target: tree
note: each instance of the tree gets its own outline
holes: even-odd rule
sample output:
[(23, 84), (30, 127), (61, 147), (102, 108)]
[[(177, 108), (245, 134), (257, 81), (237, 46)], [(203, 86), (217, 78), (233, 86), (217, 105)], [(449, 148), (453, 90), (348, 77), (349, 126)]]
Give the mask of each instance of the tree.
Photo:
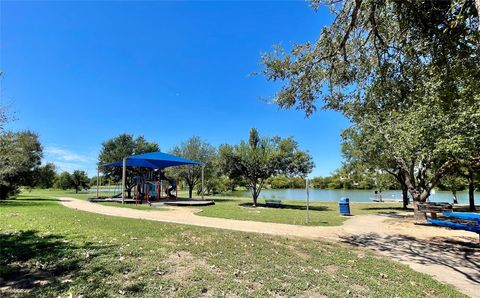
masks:
[[(207, 180), (214, 178), (216, 168), (213, 165), (216, 155), (216, 149), (210, 144), (203, 140), (199, 137), (193, 136), (186, 141), (175, 147), (171, 151), (172, 154), (203, 163), (204, 169), (204, 178)], [(189, 198), (191, 198), (195, 188), (201, 181), (202, 166), (182, 166), (176, 167), (173, 173), (187, 184), (189, 193)]]
[(36, 134), (29, 131), (23, 131), (21, 132), (8, 132), (0, 135), (0, 200), (8, 199), (6, 198), (17, 193), (20, 185), (32, 185), (34, 178), (34, 172), (40, 164), (42, 156), (42, 147)]
[(71, 188), (72, 184), (72, 178), (70, 173), (65, 171), (58, 175), (54, 184), (55, 187), (63, 190), (67, 190), (67, 189)]
[(229, 177), (244, 179), (252, 195), (253, 201), (253, 205), (257, 206), (258, 197), (267, 179), (277, 174), (286, 172), (292, 176), (304, 176), (308, 174), (314, 166), (310, 156), (305, 152), (301, 153), (302, 159), (307, 160), (301, 164), (308, 166), (300, 166), (294, 165), (296, 159), (291, 159), (289, 154), (283, 154), (286, 152), (278, 145), (282, 143), (278, 138), (272, 138), (260, 137), (258, 131), (252, 127), (248, 142), (242, 141), (237, 145), (233, 146), (227, 145), (222, 146), (222, 154), (224, 170)]
[(70, 178), (71, 184), (71, 188), (75, 189), (75, 191), (77, 194), (80, 190), (89, 188), (89, 182), (90, 180), (87, 175), (85, 171), (77, 170), (75, 170), (71, 175), (71, 180)]
[[(123, 160), (125, 157), (136, 154), (140, 154), (160, 151), (159, 145), (153, 142), (147, 142), (143, 136), (136, 137), (135, 139), (133, 135), (127, 134), (121, 134), (102, 143), (102, 147), (100, 151), (98, 159), (100, 165)], [(109, 179), (113, 179), (116, 181), (120, 181), (122, 177), (122, 167), (100, 167), (100, 171), (104, 174), (104, 178)], [(127, 170), (127, 177), (132, 177), (136, 175), (143, 174), (145, 171), (141, 169), (128, 167)], [(131, 197), (131, 191), (127, 187), (128, 197)]]
[(324, 29), (315, 44), (296, 45), (290, 52), (277, 48), (274, 52), (263, 56), (264, 69), (263, 73), (269, 80), (282, 81), (284, 85), (274, 99), (277, 104), (285, 108), (297, 107), (309, 115), (317, 109), (317, 100), (321, 100), (321, 107), (340, 111), (352, 121), (355, 129), (375, 144), (384, 144), (378, 152), (383, 165), (387, 161), (389, 170), (410, 193), (415, 201), (425, 201), (440, 178), (448, 174), (460, 160), (469, 159), (480, 143), (474, 133), (478, 130), (480, 75), (478, 13), (472, 1), (380, 1), (357, 0), (353, 1), (314, 1), (312, 5), (331, 4), (336, 17), (333, 23)]
[(45, 189), (52, 188), (55, 182), (56, 177), (57, 175), (55, 169), (55, 165), (52, 163), (48, 163), (44, 165), (37, 168), (34, 175), (35, 175), (35, 186), (41, 188)]

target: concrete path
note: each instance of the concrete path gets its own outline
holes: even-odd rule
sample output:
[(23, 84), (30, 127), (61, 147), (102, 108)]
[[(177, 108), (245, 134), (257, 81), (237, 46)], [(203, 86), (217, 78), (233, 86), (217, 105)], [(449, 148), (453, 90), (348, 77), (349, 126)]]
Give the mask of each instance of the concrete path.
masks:
[(346, 221), (342, 226), (328, 227), (315, 227), (215, 218), (196, 215), (198, 209), (175, 207), (168, 211), (141, 210), (100, 205), (83, 200), (68, 198), (60, 198), (61, 204), (70, 208), (107, 215), (183, 224), (248, 232), (313, 239), (321, 239), (345, 243), (359, 247), (371, 249), (407, 265), (413, 269), (430, 275), (442, 282), (451, 284), (467, 295), (480, 298), (480, 248), (477, 235), (463, 231), (455, 231), (437, 227), (415, 225), (407, 214), (385, 215), (369, 215), (355, 216)]

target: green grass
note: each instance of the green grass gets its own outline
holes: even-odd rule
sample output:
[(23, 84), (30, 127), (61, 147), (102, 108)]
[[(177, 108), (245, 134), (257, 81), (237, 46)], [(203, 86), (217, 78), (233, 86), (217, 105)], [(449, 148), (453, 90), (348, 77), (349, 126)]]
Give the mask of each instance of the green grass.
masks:
[[(297, 201), (290, 201), (282, 200), (283, 208), (268, 208), (264, 207), (264, 200), (259, 200), (261, 207), (253, 208), (251, 203), (252, 199), (227, 197), (215, 199), (216, 204), (214, 205), (203, 207), (201, 212), (197, 215), (233, 219), (292, 224), (299, 225), (326, 226), (331, 226), (340, 225), (349, 218), (339, 214), (338, 203), (334, 202), (316, 202), (310, 204), (309, 218), (309, 222), (306, 224), (306, 211), (305, 202)], [(355, 215), (359, 215), (397, 212), (401, 211), (401, 204), (395, 203), (350, 203), (351, 214)]]
[[(282, 200), (283, 208), (265, 208), (263, 199), (259, 199), (260, 207), (252, 208), (252, 198), (222, 197), (206, 197), (206, 199), (215, 199), (215, 205), (199, 207), (193, 207), (202, 210), (197, 214), (202, 216), (254, 221), (316, 226), (335, 226), (340, 225), (349, 218), (339, 214), (337, 202), (316, 202), (310, 203), (309, 222), (306, 222), (306, 217), (305, 202), (301, 201), (294, 201)], [(401, 203), (358, 203), (352, 202), (350, 205), (352, 215), (359, 215), (385, 213), (392, 213), (403, 211)], [(73, 192), (67, 192), (59, 190), (44, 190), (34, 189), (29, 194), (35, 196), (45, 197), (52, 196), (69, 196), (84, 199), (93, 197), (96, 194), (76, 194)], [(104, 203), (110, 206), (148, 210), (160, 210), (160, 208), (155, 208), (145, 205), (136, 206), (133, 204), (124, 205), (113, 203)], [(187, 192), (180, 191), (178, 196), (187, 197)]]
[(31, 297), (83, 296), (88, 297), (197, 297), (203, 295), (218, 297), (228, 296), (251, 297), (292, 296), (296, 295), (313, 296), (325, 295), (331, 297), (359, 296), (370, 297), (465, 297), (451, 287), (442, 284), (423, 274), (418, 273), (405, 266), (374, 255), (366, 251), (320, 241), (303, 240), (148, 221), (106, 216), (69, 209), (60, 205), (49, 196), (33, 197), (27, 193), (14, 200), (0, 201), (0, 278), (4, 284), (21, 283), (24, 290), (3, 289), (0, 296)]

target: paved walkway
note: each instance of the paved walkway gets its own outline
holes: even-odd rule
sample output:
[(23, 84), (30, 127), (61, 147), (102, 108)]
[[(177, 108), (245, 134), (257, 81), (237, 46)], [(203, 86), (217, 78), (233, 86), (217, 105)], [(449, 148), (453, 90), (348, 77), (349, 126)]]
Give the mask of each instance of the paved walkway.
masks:
[(480, 298), (480, 246), (476, 235), (468, 232), (451, 230), (435, 227), (414, 225), (406, 214), (386, 215), (371, 215), (355, 216), (346, 221), (342, 226), (328, 227), (314, 227), (283, 224), (236, 220), (206, 217), (196, 215), (197, 209), (176, 207), (168, 211), (141, 210), (100, 205), (83, 200), (68, 198), (60, 198), (61, 204), (70, 208), (107, 215), (141, 219), (224, 229), (312, 239), (322, 239), (345, 243), (374, 250), (409, 266), (413, 269), (430, 275), (440, 281), (451, 284), (467, 295)]

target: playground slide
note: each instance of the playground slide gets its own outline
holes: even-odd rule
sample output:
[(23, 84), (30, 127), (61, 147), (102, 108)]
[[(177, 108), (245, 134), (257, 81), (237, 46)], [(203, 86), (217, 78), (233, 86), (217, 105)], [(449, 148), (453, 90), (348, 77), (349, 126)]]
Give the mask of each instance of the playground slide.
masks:
[[(111, 198), (121, 198), (122, 196), (122, 192), (119, 193), (118, 193), (115, 195), (111, 196)], [(135, 184), (131, 186), (126, 188), (125, 191), (131, 191), (135, 185)]]

